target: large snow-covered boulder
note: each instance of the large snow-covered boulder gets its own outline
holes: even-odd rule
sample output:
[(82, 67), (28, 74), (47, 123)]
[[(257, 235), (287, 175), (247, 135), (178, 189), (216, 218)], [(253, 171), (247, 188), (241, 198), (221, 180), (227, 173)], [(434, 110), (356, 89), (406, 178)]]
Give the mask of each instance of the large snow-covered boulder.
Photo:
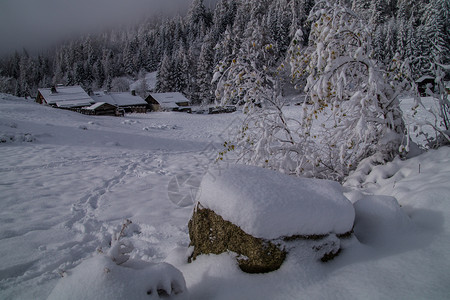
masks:
[(282, 263), (287, 253), (284, 242), (299, 239), (324, 240), (323, 245), (315, 243), (314, 248), (323, 252), (320, 258), (324, 260), (330, 259), (340, 251), (339, 238), (350, 234), (353, 227), (355, 215), (352, 203), (344, 197), (340, 185), (331, 181), (293, 177), (269, 170), (252, 166), (232, 165), (226, 167), (208, 172), (202, 180), (197, 204), (189, 224), (189, 233), (194, 250), (190, 259), (195, 259), (197, 255), (210, 253), (217, 254), (227, 251), (237, 252), (240, 269), (249, 272), (266, 272), (278, 269)]
[(237, 258), (240, 268), (244, 271), (250, 273), (263, 273), (272, 271), (278, 269), (283, 262), (287, 253), (278, 243), (249, 235), (240, 228), (232, 223), (223, 219), (220, 215), (209, 209), (203, 208), (199, 203), (189, 223), (189, 233), (191, 241), (191, 245), (194, 246), (194, 251), (188, 261), (196, 258), (199, 254), (219, 254), (227, 251), (231, 251), (238, 254)]

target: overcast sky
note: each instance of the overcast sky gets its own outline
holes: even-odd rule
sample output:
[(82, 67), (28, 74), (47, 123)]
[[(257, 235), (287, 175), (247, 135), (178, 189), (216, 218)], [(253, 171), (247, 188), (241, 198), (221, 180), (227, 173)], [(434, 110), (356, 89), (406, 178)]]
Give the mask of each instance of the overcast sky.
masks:
[(192, 0), (0, 0), (0, 54), (16, 49), (20, 50), (24, 47), (31, 50), (37, 48), (41, 48), (64, 38), (69, 38), (75, 34), (95, 32), (110, 26), (141, 20), (142, 18), (156, 14), (161, 16), (161, 12), (167, 13), (175, 11), (185, 11)]

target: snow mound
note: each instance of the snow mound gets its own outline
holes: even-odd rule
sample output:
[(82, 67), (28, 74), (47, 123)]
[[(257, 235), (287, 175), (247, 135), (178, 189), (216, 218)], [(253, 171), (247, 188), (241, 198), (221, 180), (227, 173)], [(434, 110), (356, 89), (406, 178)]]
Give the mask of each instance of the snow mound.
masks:
[(410, 219), (402, 209), (396, 199), (390, 196), (374, 196), (366, 196), (354, 203), (355, 211), (356, 212), (354, 233), (359, 240), (364, 243), (368, 243), (382, 239), (389, 239), (389, 237), (396, 236), (407, 231), (412, 224)]
[(227, 220), (238, 226), (247, 233), (256, 237), (274, 239), (285, 236), (300, 235), (321, 235), (333, 232), (337, 234), (347, 233), (352, 230), (355, 214), (352, 203), (343, 195), (341, 186), (336, 182), (323, 180), (292, 177), (273, 171), (256, 167), (239, 165), (231, 165), (226, 168), (211, 170), (203, 178), (197, 200), (204, 207), (212, 210)]
[(128, 125), (136, 124), (140, 123), (140, 121), (131, 119), (128, 119), (120, 123)]
[(117, 265), (109, 257), (102, 255), (97, 255), (92, 258), (86, 260), (70, 272), (69, 276), (60, 279), (48, 298), (48, 300), (57, 299), (106, 299), (110, 300), (117, 299), (188, 299), (188, 295), (184, 278), (181, 272), (170, 264), (166, 263), (153, 264), (140, 262), (130, 266)]
[(8, 143), (27, 142), (34, 142), (36, 139), (32, 134), (28, 133), (16, 133), (12, 134), (4, 133), (0, 133), (0, 143)]
[(176, 125), (161, 124), (159, 125), (153, 125), (145, 127), (142, 129), (148, 131), (152, 129), (163, 130), (167, 130), (178, 129), (180, 128)]

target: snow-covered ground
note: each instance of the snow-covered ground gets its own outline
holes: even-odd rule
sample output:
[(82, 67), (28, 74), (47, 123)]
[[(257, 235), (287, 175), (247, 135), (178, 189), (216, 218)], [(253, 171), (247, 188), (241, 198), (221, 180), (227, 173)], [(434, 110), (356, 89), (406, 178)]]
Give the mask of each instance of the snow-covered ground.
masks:
[[(131, 114), (123, 118), (88, 116), (43, 106), (12, 96), (0, 95), (0, 299), (46, 299), (55, 287), (52, 297), (57, 299), (95, 286), (100, 292), (105, 281), (99, 280), (96, 286), (80, 279), (84, 271), (90, 274), (101, 261), (98, 252), (106, 252), (113, 237), (119, 233), (126, 219), (133, 222), (122, 239), (134, 247), (129, 261), (141, 262), (141, 268), (122, 270), (127, 275), (116, 277), (120, 284), (134, 286), (129, 282), (119, 282), (135, 276), (154, 280), (159, 267), (162, 275), (175, 274), (174, 270), (164, 271), (170, 265), (160, 264), (152, 270), (151, 265), (163, 262), (170, 263), (183, 273), (190, 299), (450, 299), (450, 148), (445, 147), (405, 161), (397, 160), (383, 167), (367, 163), (345, 183), (346, 195), (355, 204), (356, 218), (354, 231), (357, 238), (349, 240), (342, 254), (326, 264), (310, 260), (300, 250), (291, 252), (280, 269), (268, 274), (247, 274), (240, 271), (232, 254), (200, 256), (191, 265), (186, 262), (189, 240), (187, 227), (199, 183), (221, 147), (228, 127), (239, 125), (241, 113), (213, 115), (170, 113)], [(155, 293), (141, 297), (157, 298)], [(299, 109), (294, 105), (286, 109)]]

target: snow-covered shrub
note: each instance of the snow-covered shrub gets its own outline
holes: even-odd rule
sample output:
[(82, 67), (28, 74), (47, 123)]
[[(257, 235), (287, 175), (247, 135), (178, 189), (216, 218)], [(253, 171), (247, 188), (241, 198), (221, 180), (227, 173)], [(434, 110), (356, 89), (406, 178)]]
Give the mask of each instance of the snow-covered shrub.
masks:
[(283, 145), (287, 142), (293, 145), (294, 142), (281, 109), (283, 105), (279, 95), (279, 83), (274, 72), (271, 72), (269, 67), (264, 64), (266, 58), (271, 56), (272, 44), (263, 44), (260, 37), (255, 37), (242, 46), (238, 55), (230, 59), (225, 59), (218, 65), (217, 70), (213, 77), (213, 82), (217, 82), (216, 97), (222, 106), (233, 104), (241, 104), (246, 117), (239, 131), (234, 133), (232, 139), (224, 144), (225, 148), (220, 154), (220, 160), (226, 152), (236, 151), (238, 160), (250, 164), (270, 167), (276, 169), (282, 169), (283, 159), (287, 152)]
[(391, 80), (385, 71), (371, 57), (371, 30), (356, 14), (346, 7), (334, 2), (322, 1), (317, 3), (311, 12), (309, 19), (312, 23), (309, 41), (310, 45), (305, 50), (297, 40), (301, 38), (301, 31), (295, 36), (290, 49), (290, 61), (293, 79), (308, 74), (306, 88), (308, 102), (303, 103), (303, 113), (299, 120), (301, 128), (300, 135), (308, 149), (299, 155), (303, 161), (298, 167), (297, 173), (309, 173), (314, 176), (341, 179), (357, 166), (361, 160), (379, 151), (389, 160), (397, 153), (403, 139), (404, 129), (398, 98), (402, 88), (395, 81)]
[(238, 56), (232, 59), (229, 66), (222, 62), (218, 67), (213, 80), (217, 81), (216, 97), (220, 100), (220, 105), (224, 106), (235, 103), (242, 105), (245, 116), (242, 126), (238, 132), (232, 133), (232, 139), (224, 144), (225, 148), (220, 154), (219, 159), (226, 153), (230, 151), (237, 153), (237, 160), (249, 164), (268, 167), (288, 173), (292, 172), (290, 165), (286, 167), (286, 161), (289, 161), (290, 150), (295, 144), (286, 116), (282, 113), (283, 102), (280, 96), (279, 82), (275, 73), (270, 71), (268, 67), (261, 63), (264, 57), (268, 56), (272, 48), (271, 44), (263, 45), (257, 42), (249, 42), (246, 47), (242, 47)]
[(370, 29), (349, 9), (340, 5), (327, 2), (319, 2), (311, 12), (309, 19), (312, 24), (309, 47), (303, 48), (303, 33), (299, 30), (296, 34), (289, 51), (289, 59), (293, 80), (300, 79), (308, 73), (306, 88), (308, 100), (303, 103), (301, 115), (295, 118), (288, 118), (283, 112), (283, 103), (279, 96), (276, 76), (260, 63), (261, 59), (270, 49), (270, 45), (265, 46), (257, 43), (249, 43), (246, 51), (242, 51), (227, 68), (220, 66), (214, 78), (219, 80), (216, 96), (223, 102), (237, 99), (244, 102), (244, 111), (247, 115), (241, 131), (237, 133), (235, 140), (225, 144), (225, 152), (237, 149), (238, 157), (245, 163), (269, 167), (290, 174), (312, 177), (342, 180), (363, 159), (376, 153), (381, 153), (387, 161), (398, 153), (404, 134), (404, 126), (398, 100), (401, 88), (395, 81), (391, 80), (380, 66), (370, 57), (371, 51)]
[(133, 250), (133, 245), (129, 241), (121, 239), (124, 235), (125, 230), (132, 222), (127, 219), (122, 225), (121, 231), (118, 233), (114, 233), (112, 237), (110, 249), (107, 251), (106, 255), (110, 257), (117, 265), (123, 264), (124, 262), (128, 261), (129, 257), (129, 253)]

